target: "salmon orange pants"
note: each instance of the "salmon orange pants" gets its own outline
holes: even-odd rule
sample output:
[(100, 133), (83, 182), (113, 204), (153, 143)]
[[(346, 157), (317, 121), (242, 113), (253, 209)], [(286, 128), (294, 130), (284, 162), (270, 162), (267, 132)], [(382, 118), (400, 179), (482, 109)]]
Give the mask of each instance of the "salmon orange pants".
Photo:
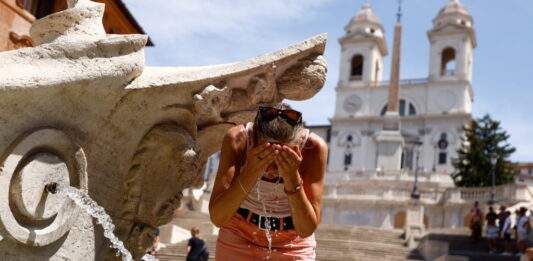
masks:
[(305, 260), (303, 261), (315, 260), (315, 253), (316, 243), (314, 235), (306, 238), (300, 238), (295, 230), (277, 231), (270, 231), (272, 238), (271, 252), (268, 248), (268, 242), (265, 230), (259, 228), (255, 225), (248, 222), (240, 215), (236, 214), (231, 219), (225, 226), (220, 229), (216, 246), (216, 261), (236, 261), (265, 260), (280, 261)]

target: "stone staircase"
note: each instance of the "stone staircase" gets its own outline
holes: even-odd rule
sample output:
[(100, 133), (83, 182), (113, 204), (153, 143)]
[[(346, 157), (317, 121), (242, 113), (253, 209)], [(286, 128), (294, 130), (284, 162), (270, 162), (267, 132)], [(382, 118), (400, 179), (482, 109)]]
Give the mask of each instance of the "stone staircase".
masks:
[(420, 251), (425, 252), (421, 247), (428, 244), (433, 248), (441, 248), (440, 252), (445, 252), (441, 254), (447, 255), (445, 260), (478, 261), (517, 261), (521, 259), (517, 256), (506, 256), (499, 254), (489, 254), (488, 242), (484, 239), (474, 243), (469, 237), (470, 231), (464, 227), (460, 229), (433, 229), (423, 238), (419, 247)]
[[(187, 241), (185, 241), (172, 245), (168, 246), (159, 250), (156, 256), (158, 260), (163, 261), (170, 261), (185, 260), (186, 255), (186, 251)], [(206, 243), (208, 247), (210, 254), (210, 260), (214, 260), (216, 248), (216, 243), (217, 235), (210, 235), (202, 237)]]
[[(195, 226), (199, 228), (201, 238), (206, 242), (210, 255), (210, 259), (214, 260), (217, 235), (213, 233), (214, 226), (211, 222), (208, 214), (197, 211), (186, 211), (179, 214), (171, 223), (184, 229), (189, 230)], [(156, 256), (160, 261), (170, 261), (185, 260), (186, 254), (186, 249), (188, 241), (184, 241), (176, 244), (166, 246), (159, 250)]]
[[(350, 260), (359, 260), (364, 261), (369, 260), (389, 260), (393, 261), (408, 260), (423, 260), (417, 255), (410, 252), (404, 245), (400, 230), (384, 230), (375, 228), (342, 226), (334, 225), (321, 225), (315, 234), (317, 241), (317, 260), (333, 260), (337, 261)], [(210, 229), (214, 226), (210, 223), (208, 214), (190, 212), (174, 220), (173, 223), (185, 229), (189, 229), (193, 226), (200, 226), (201, 236), (206, 241), (210, 254), (210, 259), (214, 259), (216, 248), (216, 242), (217, 236), (210, 233)], [(179, 260), (185, 259), (187, 241), (167, 246), (158, 251), (157, 258), (162, 261)]]
[(389, 260), (393, 261), (408, 260), (423, 260), (421, 256), (408, 250), (404, 243), (401, 230), (385, 230), (376, 228), (364, 227), (357, 227), (334, 225), (321, 225), (315, 233), (317, 241), (317, 260), (334, 260), (338, 261), (347, 260), (359, 260), (363, 261), (368, 260)]

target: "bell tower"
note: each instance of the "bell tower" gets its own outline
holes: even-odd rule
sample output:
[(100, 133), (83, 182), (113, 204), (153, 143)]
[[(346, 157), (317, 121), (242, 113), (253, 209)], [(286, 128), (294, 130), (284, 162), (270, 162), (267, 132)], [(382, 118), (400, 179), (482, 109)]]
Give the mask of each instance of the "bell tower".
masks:
[(429, 79), (432, 81), (447, 81), (452, 80), (471, 81), (472, 75), (473, 50), (477, 44), (475, 31), (473, 27), (473, 19), (459, 0), (450, 0), (447, 5), (442, 8), (433, 20), (433, 28), (428, 32), (428, 36), (430, 43), (430, 58)]
[(369, 4), (365, 3), (357, 13), (344, 28), (346, 34), (338, 40), (341, 45), (341, 59), (339, 80), (339, 84), (343, 86), (364, 86), (381, 81), (383, 73), (383, 57), (387, 55), (387, 49), (384, 37), (384, 29), (378, 18), (374, 13)]

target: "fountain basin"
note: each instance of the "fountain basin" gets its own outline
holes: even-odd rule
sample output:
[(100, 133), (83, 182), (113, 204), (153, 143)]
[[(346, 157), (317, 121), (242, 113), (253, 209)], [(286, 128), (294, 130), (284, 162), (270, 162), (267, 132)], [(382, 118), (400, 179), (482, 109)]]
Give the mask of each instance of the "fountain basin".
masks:
[(326, 40), (325, 35), (319, 35), (284, 49), (241, 62), (216, 66), (163, 68), (145, 67), (143, 47), (147, 37), (136, 35), (119, 36), (102, 34), (101, 18), (104, 9), (101, 4), (85, 0), (72, 0), (67, 10), (39, 21), (32, 32), (38, 37), (38, 46), (0, 53), (0, 189), (0, 255), (10, 260), (118, 260), (95, 221), (71, 202), (55, 194), (45, 192), (47, 184), (56, 183), (60, 187), (70, 186), (85, 192), (106, 210), (116, 225), (116, 232), (135, 259), (139, 259), (153, 243), (155, 228), (170, 222), (176, 209), (180, 206), (183, 189), (201, 186), (203, 169), (208, 157), (219, 149), (224, 134), (229, 128), (252, 120), (259, 104), (276, 104), (284, 99), (301, 100), (311, 98), (322, 88), (327, 73), (323, 54)]

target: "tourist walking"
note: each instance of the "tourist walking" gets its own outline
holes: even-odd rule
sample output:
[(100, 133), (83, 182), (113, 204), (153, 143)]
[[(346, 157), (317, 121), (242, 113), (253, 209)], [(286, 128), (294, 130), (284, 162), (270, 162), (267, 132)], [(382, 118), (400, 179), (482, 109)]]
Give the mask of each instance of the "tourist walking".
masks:
[(489, 253), (493, 253), (496, 252), (497, 248), (497, 240), (499, 236), (499, 230), (496, 224), (496, 219), (497, 221), (498, 216), (495, 212), (492, 206), (489, 207), (489, 211), (486, 215), (486, 218), (485, 218), (487, 222), (486, 226), (485, 235), (488, 241), (489, 249)]
[(483, 218), (482, 213), (479, 207), (479, 203), (477, 200), (470, 212), (470, 222), (469, 226), (471, 230), (471, 239), (474, 241), (479, 241), (481, 238), (482, 228), (482, 224)]
[(503, 205), (501, 205), (499, 209), (499, 211), (497, 219), (499, 235), (500, 240), (501, 239), (503, 239), (503, 227), (505, 222), (506, 216), (506, 207)]
[(517, 246), (519, 253), (525, 253), (526, 247), (527, 249), (528, 238), (530, 230), (530, 224), (528, 216), (526, 215), (527, 211), (527, 208), (523, 207), (521, 207), (518, 212), (519, 216), (518, 215), (516, 226)]
[(262, 260), (266, 259), (277, 260), (314, 260), (316, 243), (314, 233), (320, 221), (321, 202), (327, 155), (327, 145), (318, 135), (311, 133), (303, 127), (302, 115), (285, 104), (259, 107), (254, 122), (230, 128), (222, 142), (220, 163), (209, 206), (211, 219), (220, 229), (216, 249), (216, 261)]
[(187, 257), (186, 256), (186, 261), (207, 261), (209, 258), (209, 254), (206, 243), (205, 242), (200, 236), (200, 231), (198, 227), (195, 227), (191, 228), (191, 237), (188, 242), (186, 249)]
[(504, 250), (503, 254), (506, 255), (511, 255), (513, 246), (512, 245), (512, 241), (511, 237), (512, 231), (512, 227), (511, 212), (509, 211), (505, 211), (504, 213), (504, 217), (503, 226), (501, 231), (503, 239), (504, 246)]

